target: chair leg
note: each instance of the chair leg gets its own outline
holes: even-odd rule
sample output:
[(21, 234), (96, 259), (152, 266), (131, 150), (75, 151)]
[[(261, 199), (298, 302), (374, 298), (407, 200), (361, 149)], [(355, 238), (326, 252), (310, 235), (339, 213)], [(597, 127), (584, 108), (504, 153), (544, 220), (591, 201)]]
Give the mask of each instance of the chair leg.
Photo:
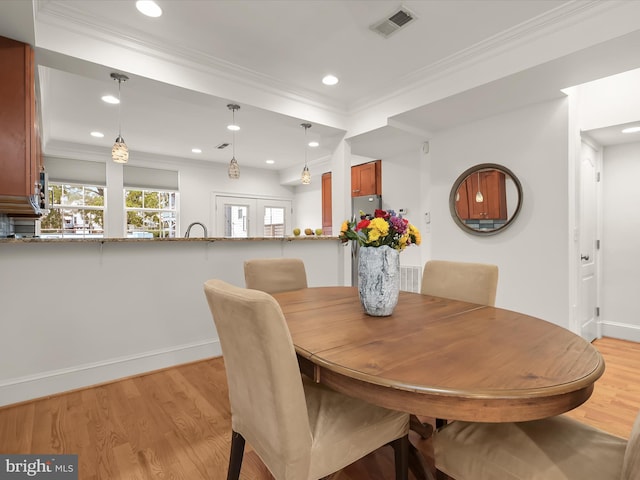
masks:
[(408, 435), (406, 435), (393, 441), (391, 444), (394, 450), (395, 468), (396, 480), (408, 480), (409, 449), (409, 442)]
[(242, 435), (232, 430), (232, 437), (231, 448), (228, 471), (227, 480), (239, 480), (240, 472), (242, 463), (245, 444), (245, 440)]
[(419, 418), (415, 415), (411, 414), (410, 417), (410, 429), (414, 431), (420, 435), (422, 439), (426, 439), (430, 438), (433, 433), (433, 428), (430, 424), (421, 422)]

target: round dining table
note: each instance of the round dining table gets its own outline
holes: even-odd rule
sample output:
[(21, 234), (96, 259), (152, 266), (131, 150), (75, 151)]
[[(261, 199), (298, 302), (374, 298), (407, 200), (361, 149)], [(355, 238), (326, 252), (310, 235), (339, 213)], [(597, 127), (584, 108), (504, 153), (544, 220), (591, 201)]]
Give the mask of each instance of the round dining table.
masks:
[(596, 381), (604, 371), (604, 361), (598, 351), (587, 341), (566, 329), (544, 320), (514, 311), (414, 293), (402, 292), (393, 313), (386, 317), (373, 317), (364, 313), (355, 287), (316, 287), (273, 294), (285, 316), (302, 371), (316, 381), (345, 394), (389, 408), (433, 418), (485, 422), (525, 421), (558, 415), (579, 406), (591, 396)]

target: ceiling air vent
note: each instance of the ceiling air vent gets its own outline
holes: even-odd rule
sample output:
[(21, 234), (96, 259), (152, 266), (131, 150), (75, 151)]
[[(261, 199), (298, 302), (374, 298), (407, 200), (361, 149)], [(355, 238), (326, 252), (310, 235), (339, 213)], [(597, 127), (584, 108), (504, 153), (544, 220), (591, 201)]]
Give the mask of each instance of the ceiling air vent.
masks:
[(223, 149), (227, 148), (230, 144), (228, 143), (222, 143), (218, 145), (215, 147), (218, 149)]
[(370, 29), (387, 38), (391, 35), (407, 25), (416, 18), (415, 14), (405, 7), (402, 6), (386, 18), (370, 26)]

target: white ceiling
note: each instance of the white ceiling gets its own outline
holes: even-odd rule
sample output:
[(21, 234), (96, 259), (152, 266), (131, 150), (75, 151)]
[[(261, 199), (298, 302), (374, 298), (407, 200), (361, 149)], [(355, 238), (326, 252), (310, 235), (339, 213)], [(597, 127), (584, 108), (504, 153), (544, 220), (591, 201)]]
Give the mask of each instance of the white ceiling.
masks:
[[(156, 0), (165, 13), (157, 20), (141, 16), (131, 0), (1, 0), (0, 5), (0, 34), (36, 45), (46, 154), (77, 156), (92, 152), (106, 156), (117, 134), (118, 108), (99, 101), (105, 93), (117, 94), (117, 85), (109, 76), (111, 72), (126, 73), (131, 79), (122, 86), (122, 133), (131, 151), (131, 163), (139, 154), (228, 163), (232, 149), (218, 150), (214, 147), (233, 138), (225, 127), (231, 118), (227, 103), (239, 103), (236, 121), (242, 128), (236, 136), (236, 156), (242, 168), (301, 168), (304, 155), (304, 130), (299, 126), (304, 120), (313, 123), (306, 140), (318, 140), (322, 146), (307, 151), (311, 165), (328, 157), (346, 133), (356, 154), (379, 158), (424, 142), (435, 131), (557, 95), (560, 88), (640, 66), (634, 25), (607, 25), (586, 37), (575, 27), (616, 12), (617, 2), (510, 0), (405, 1), (401, 4), (414, 13), (417, 19), (386, 39), (368, 28), (401, 6), (396, 0), (208, 0)], [(564, 40), (557, 52), (525, 49), (554, 35)], [(600, 35), (607, 45), (629, 41), (632, 47), (612, 55), (607, 48), (594, 49)], [(331, 88), (320, 82), (325, 73), (337, 74), (341, 83)], [(466, 68), (481, 72), (485, 64), (484, 77), (464, 78)], [(384, 119), (366, 128), (360, 127), (376, 115)], [(88, 136), (93, 129), (105, 133), (103, 140)], [(398, 99), (393, 108), (378, 108), (390, 99)], [(192, 147), (202, 148), (203, 154), (191, 154)], [(277, 162), (272, 166), (265, 165), (267, 158)]]

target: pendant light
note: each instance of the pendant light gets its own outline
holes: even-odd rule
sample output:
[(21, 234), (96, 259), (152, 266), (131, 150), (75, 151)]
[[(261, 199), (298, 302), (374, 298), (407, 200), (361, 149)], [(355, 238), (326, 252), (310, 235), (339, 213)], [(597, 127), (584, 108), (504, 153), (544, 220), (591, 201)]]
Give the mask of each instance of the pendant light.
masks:
[(240, 106), (236, 104), (228, 104), (227, 106), (232, 112), (232, 122), (227, 128), (232, 131), (232, 158), (229, 165), (228, 171), (228, 175), (230, 179), (239, 179), (240, 175), (240, 171), (238, 163), (235, 157), (235, 132), (240, 129), (235, 122), (235, 111), (240, 109)]
[(483, 195), (480, 190), (480, 177), (479, 173), (481, 172), (478, 172), (478, 190), (476, 194), (475, 201), (478, 203), (482, 203), (484, 200)]
[(126, 75), (115, 73), (111, 73), (111, 78), (118, 82), (118, 135), (112, 148), (112, 160), (116, 163), (124, 164), (128, 162), (129, 156), (128, 148), (121, 134), (121, 84), (129, 79)]
[(305, 129), (305, 162), (301, 177), (301, 182), (306, 185), (311, 183), (311, 175), (307, 163), (307, 149), (308, 145), (306, 140), (307, 130), (312, 127), (310, 123), (303, 123), (299, 125)]

